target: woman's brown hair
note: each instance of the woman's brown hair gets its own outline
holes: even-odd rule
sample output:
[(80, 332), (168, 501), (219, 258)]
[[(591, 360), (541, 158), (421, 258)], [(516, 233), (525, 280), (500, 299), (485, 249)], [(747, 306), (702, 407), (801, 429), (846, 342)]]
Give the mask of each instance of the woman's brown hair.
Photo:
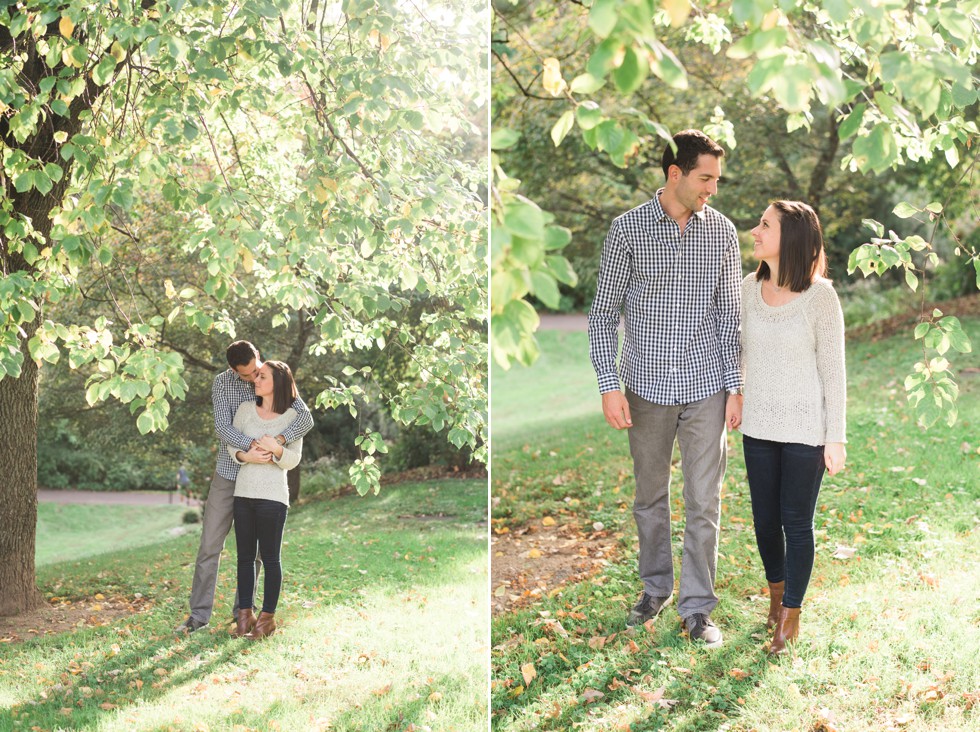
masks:
[[(290, 408), (294, 400), (299, 396), (290, 367), (286, 363), (279, 361), (266, 361), (262, 366), (269, 366), (273, 377), (272, 406), (272, 413), (283, 414)], [(262, 406), (262, 397), (257, 397), (257, 404)]]
[[(821, 225), (818, 216), (812, 207), (803, 202), (779, 200), (770, 203), (780, 221), (779, 281), (774, 284), (780, 287), (788, 286), (792, 292), (804, 292), (817, 276), (826, 276), (827, 266)], [(767, 263), (761, 261), (755, 275), (758, 280), (768, 280), (772, 274)]]

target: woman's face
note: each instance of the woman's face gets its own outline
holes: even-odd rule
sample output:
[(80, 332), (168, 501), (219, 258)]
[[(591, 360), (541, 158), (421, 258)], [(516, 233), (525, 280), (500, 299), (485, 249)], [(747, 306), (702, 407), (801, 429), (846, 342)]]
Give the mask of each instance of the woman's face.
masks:
[(758, 260), (769, 262), (778, 262), (780, 250), (780, 241), (781, 231), (780, 222), (777, 211), (773, 206), (769, 206), (764, 213), (758, 225), (750, 231), (754, 242), (753, 256)]
[(257, 396), (266, 397), (271, 397), (274, 384), (272, 370), (269, 365), (263, 364), (259, 370), (255, 378), (255, 392)]

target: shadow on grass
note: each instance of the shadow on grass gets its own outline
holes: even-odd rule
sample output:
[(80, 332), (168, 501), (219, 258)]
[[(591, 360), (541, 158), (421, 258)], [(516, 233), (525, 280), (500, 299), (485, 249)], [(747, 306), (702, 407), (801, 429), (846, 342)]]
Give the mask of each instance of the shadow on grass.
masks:
[[(622, 643), (607, 652), (576, 643), (563, 651), (566, 664), (519, 695), (498, 692), (492, 701), (492, 729), (506, 729), (519, 720), (535, 719), (535, 730), (568, 730), (587, 724), (606, 723), (612, 728), (641, 732), (665, 729), (717, 730), (737, 719), (740, 713), (739, 699), (747, 699), (772, 675), (780, 672), (767, 657), (758, 636), (767, 637), (763, 623), (748, 621), (724, 626), (724, 646), (711, 650), (682, 636), (680, 618), (666, 612), (655, 622), (655, 632), (621, 630), (618, 635), (636, 644), (637, 650), (624, 654)], [(605, 614), (606, 628), (622, 627), (622, 616)]]
[[(110, 625), (43, 637), (5, 648), (0, 663), (0, 690), (18, 703), (13, 708), (0, 710), (0, 729), (58, 728), (93, 729), (130, 707), (153, 702), (176, 690), (193, 697), (196, 686), (216, 674), (242, 674), (241, 689), (248, 689), (248, 641), (231, 637), (221, 628), (176, 638), (171, 630), (183, 616), (173, 610), (188, 597), (197, 539), (178, 539), (162, 553), (159, 546), (106, 555), (98, 559), (44, 567), (41, 590), (64, 597), (89, 596), (96, 591), (132, 596), (138, 592), (151, 602), (147, 610)], [(363, 588), (401, 598), (409, 589), (452, 584), (462, 575), (471, 576), (474, 563), (486, 562), (485, 517), (478, 504), (487, 489), (477, 481), (466, 487), (452, 486), (464, 493), (450, 497), (425, 486), (398, 486), (383, 503), (369, 504), (356, 497), (314, 502), (298, 507), (287, 521), (283, 594), (278, 615), (287, 624), (324, 612), (329, 606), (357, 605)], [(234, 555), (223, 560), (218, 584), (229, 601), (234, 584)], [(441, 511), (448, 519), (436, 522), (413, 516), (421, 511)], [(227, 611), (218, 600), (213, 620), (224, 617)], [(18, 687), (35, 691), (18, 694)]]

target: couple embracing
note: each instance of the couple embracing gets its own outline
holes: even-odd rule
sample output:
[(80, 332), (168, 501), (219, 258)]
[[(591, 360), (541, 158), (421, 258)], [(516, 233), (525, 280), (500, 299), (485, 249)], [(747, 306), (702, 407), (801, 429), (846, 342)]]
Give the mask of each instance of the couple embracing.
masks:
[[(741, 428), (756, 537), (770, 592), (767, 627), (774, 629), (768, 653), (781, 654), (798, 635), (801, 609), (814, 561), (813, 515), (823, 474), (841, 471), (845, 460), (845, 375), (843, 318), (837, 295), (828, 279), (821, 226), (815, 210), (803, 202), (774, 201), (751, 231), (758, 270), (742, 279), (740, 250), (734, 224), (706, 203), (717, 191), (724, 149), (700, 131), (689, 130), (676, 134), (661, 159), (666, 182), (652, 200), (614, 219), (603, 249), (596, 296), (589, 315), (590, 356), (598, 377), (605, 419), (614, 428), (628, 430), (636, 487), (633, 511), (639, 535), (639, 573), (644, 589), (625, 623), (636, 626), (656, 617), (674, 595), (669, 492), (671, 458), (675, 439), (680, 447), (686, 517), (677, 608), (690, 638), (713, 648), (722, 644), (722, 633), (709, 616), (719, 601), (714, 591), (720, 523), (720, 493), (726, 462), (725, 428)], [(618, 326), (624, 320), (622, 355), (617, 372)]]
[[(308, 408), (299, 397), (289, 365), (278, 361), (262, 362), (257, 348), (248, 341), (236, 341), (227, 348), (226, 356), (229, 367), (215, 378), (212, 389), (215, 428), (220, 441), (216, 470), (208, 494), (190, 598), (190, 615), (175, 630), (179, 633), (191, 633), (208, 626), (212, 614), (221, 551), (233, 522), (237, 549), (237, 589), (233, 610), (233, 635), (255, 639), (273, 634), (277, 628), (275, 616), (282, 584), (281, 547), (289, 500), (286, 472), (299, 464), (303, 437), (314, 425)], [(264, 564), (264, 582), (261, 611), (256, 615), (254, 604), (256, 576)]]

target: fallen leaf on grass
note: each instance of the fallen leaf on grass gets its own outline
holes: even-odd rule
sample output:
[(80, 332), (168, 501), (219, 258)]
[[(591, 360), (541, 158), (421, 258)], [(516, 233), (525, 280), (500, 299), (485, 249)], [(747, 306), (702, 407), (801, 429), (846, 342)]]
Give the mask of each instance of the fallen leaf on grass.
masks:
[(919, 572), (918, 578), (925, 584), (930, 587), (935, 588), (939, 588), (939, 581), (937, 577), (933, 574), (929, 573)]
[(606, 636), (596, 636), (589, 639), (588, 644), (589, 647), (594, 650), (601, 650), (604, 646), (606, 642)]
[(738, 680), (743, 680), (751, 676), (751, 672), (747, 672), (739, 668), (733, 668), (729, 671), (729, 675)]
[(677, 704), (677, 700), (665, 699), (662, 698), (666, 688), (663, 686), (652, 692), (643, 690), (636, 687), (631, 687), (633, 692), (649, 703), (656, 704), (662, 708), (669, 708)]
[(542, 519), (542, 526), (552, 526), (556, 525), (556, 521), (552, 516), (547, 516)]
[(845, 545), (838, 545), (836, 550), (832, 556), (833, 558), (844, 559), (850, 559), (856, 554), (856, 548), (844, 546)]
[(579, 701), (584, 704), (593, 703), (605, 697), (603, 692), (593, 689), (587, 688), (579, 697)]
[(521, 666), (521, 672), (526, 686), (530, 686), (531, 681), (537, 676), (537, 673), (533, 663), (526, 663)]
[(391, 683), (384, 686), (374, 690), (371, 693), (375, 696), (381, 697), (387, 694), (391, 691), (392, 687)]

